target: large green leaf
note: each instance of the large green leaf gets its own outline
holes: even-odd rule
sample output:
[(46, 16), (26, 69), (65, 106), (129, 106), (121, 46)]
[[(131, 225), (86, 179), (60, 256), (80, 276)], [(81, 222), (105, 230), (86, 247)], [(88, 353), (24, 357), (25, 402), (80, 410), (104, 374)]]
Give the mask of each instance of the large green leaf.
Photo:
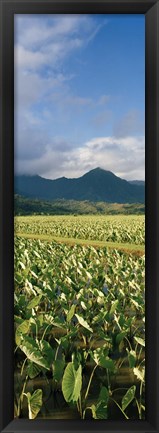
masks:
[(63, 320), (62, 320), (58, 317), (54, 318), (51, 314), (45, 314), (44, 317), (44, 322), (46, 322), (48, 326), (50, 323), (50, 325), (54, 325), (54, 326), (62, 329), (66, 329), (66, 326)]
[(45, 359), (46, 358), (49, 365), (52, 364), (53, 361), (55, 356), (55, 349), (52, 348), (50, 344), (46, 340), (42, 340), (40, 343), (40, 348), (42, 355), (42, 357), (43, 355)]
[(142, 338), (138, 337), (135, 336), (134, 338), (137, 343), (144, 347), (145, 347), (145, 342)]
[(108, 415), (107, 409), (109, 397), (109, 393), (108, 389), (104, 386), (102, 386), (98, 399), (98, 402), (96, 406), (96, 419), (107, 419)]
[(140, 369), (136, 367), (133, 369), (134, 374), (137, 376), (138, 380), (141, 380), (139, 381), (144, 382), (145, 371), (145, 367), (144, 367), (141, 369)]
[(81, 365), (79, 366), (77, 370), (75, 370), (74, 364), (70, 362), (67, 366), (64, 373), (62, 383), (62, 390), (64, 397), (67, 402), (71, 402), (71, 401), (75, 402), (79, 399), (82, 385), (82, 369)]
[(107, 403), (104, 403), (102, 400), (101, 402), (99, 402), (95, 405), (96, 404), (92, 404), (89, 408), (90, 410), (91, 408), (92, 414), (93, 419), (107, 419), (108, 415), (107, 408)]
[(129, 363), (130, 368), (134, 368), (135, 367), (136, 359), (136, 352), (132, 350), (128, 351), (130, 350), (126, 349), (127, 350)]
[(99, 419), (106, 419), (108, 418), (107, 403), (108, 402), (104, 402), (102, 401), (98, 403), (96, 407), (96, 418)]
[(110, 311), (110, 314), (113, 314), (117, 307), (119, 303), (119, 302), (120, 301), (116, 300), (112, 303)]
[(28, 303), (27, 308), (28, 309), (30, 309), (34, 308), (39, 305), (40, 301), (42, 297), (42, 295), (40, 295), (35, 297)]
[(24, 334), (25, 336), (28, 332), (30, 327), (30, 320), (25, 320), (17, 327), (15, 335), (15, 339), (17, 346), (19, 346), (21, 342), (21, 340), (23, 337)]
[(58, 382), (62, 379), (64, 367), (65, 367), (65, 360), (63, 359), (58, 359), (53, 362), (53, 379), (54, 379)]
[(74, 315), (76, 307), (77, 306), (73, 304), (67, 314), (67, 322), (69, 323)]
[(135, 397), (136, 387), (134, 384), (132, 387), (128, 389), (128, 390), (122, 399), (122, 410), (124, 411), (134, 398)]
[(109, 397), (109, 393), (108, 389), (104, 386), (103, 385), (100, 391), (100, 393), (98, 399), (100, 402), (102, 401), (106, 403), (108, 402)]
[(48, 361), (43, 357), (35, 340), (30, 337), (24, 337), (19, 347), (24, 353), (28, 359), (36, 364), (49, 370), (50, 368)]
[(101, 357), (99, 363), (100, 366), (107, 369), (111, 371), (114, 371), (115, 367), (113, 360), (111, 359), (107, 356), (105, 357)]
[(120, 343), (124, 338), (127, 334), (127, 331), (121, 331), (121, 332), (117, 334), (116, 339), (116, 343), (119, 344), (120, 344)]
[(87, 322), (88, 321), (85, 321), (82, 317), (77, 314), (75, 314), (76, 317), (78, 321), (81, 325), (82, 326), (88, 330), (93, 333), (93, 329), (91, 328)]
[(27, 373), (30, 379), (33, 379), (38, 376), (41, 371), (41, 370), (40, 366), (39, 366), (34, 363), (29, 361), (29, 364), (27, 369)]
[(29, 393), (25, 394), (28, 400), (29, 418), (30, 419), (35, 419), (40, 410), (42, 406), (42, 391), (41, 389), (37, 389), (32, 395)]
[(113, 360), (106, 355), (108, 354), (103, 352), (105, 351), (101, 348), (97, 348), (99, 349), (94, 350), (92, 355), (94, 360), (98, 366), (109, 369), (110, 371), (114, 371), (115, 367)]

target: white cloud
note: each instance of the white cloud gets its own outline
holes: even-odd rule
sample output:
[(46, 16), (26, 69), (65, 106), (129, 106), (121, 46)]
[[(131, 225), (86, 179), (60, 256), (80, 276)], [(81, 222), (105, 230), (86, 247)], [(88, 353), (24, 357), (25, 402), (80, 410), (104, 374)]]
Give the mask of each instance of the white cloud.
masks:
[(53, 41), (55, 42), (77, 37), (75, 36), (83, 33), (83, 36), (87, 34), (89, 39), (94, 32), (95, 31), (99, 31), (100, 28), (98, 28), (95, 21), (92, 17), (85, 15), (66, 15), (51, 14), (47, 15), (16, 15), (15, 22), (15, 28), (17, 31), (17, 38), (20, 34), (20, 41), (23, 46), (32, 50), (41, 49), (45, 46), (47, 46)]
[[(82, 128), (82, 121), (78, 114), (86, 115), (88, 119), (88, 110), (96, 128), (103, 126), (111, 120), (111, 112), (107, 107), (112, 97), (104, 93), (93, 98), (75, 91), (71, 85), (74, 75), (70, 73), (70, 69), (65, 69), (65, 60), (73, 53), (86, 47), (93, 39), (100, 30), (101, 25), (97, 25), (96, 21), (92, 16), (48, 15), (44, 16), (36, 15), (33, 19), (33, 15), (19, 16), (15, 17), (15, 172), (22, 173), (38, 174), (50, 178), (56, 178), (61, 176), (72, 177), (77, 177), (89, 170), (98, 166), (112, 171), (123, 178), (132, 179), (144, 179), (144, 140), (142, 123), (138, 112), (132, 111), (122, 118), (119, 123), (115, 125), (113, 137), (107, 136), (92, 138), (81, 145), (57, 135), (57, 129), (61, 128), (58, 134), (62, 134), (62, 126), (70, 122), (72, 128), (71, 119), (75, 115), (80, 125), (73, 125), (76, 132), (77, 140)], [(107, 24), (104, 19), (102, 25)], [(137, 137), (132, 137), (135, 132)]]
[(76, 50), (82, 46), (86, 46), (95, 35), (100, 30), (101, 26), (97, 26), (94, 19), (85, 15), (52, 15), (39, 17), (26, 15), (26, 17), (18, 15), (15, 21), (15, 62), (17, 66), (27, 70), (37, 71), (42, 67), (59, 68), (63, 60), (70, 55), (73, 50)]
[[(63, 139), (58, 138), (45, 146), (45, 152), (29, 161), (25, 159), (18, 161), (17, 170), (20, 172), (33, 174), (37, 173), (47, 178), (57, 178), (63, 176), (70, 177), (79, 177), (89, 170), (98, 166), (105, 169), (113, 172), (120, 177), (131, 180), (132, 179), (144, 179), (145, 174), (144, 171), (144, 136), (138, 137), (126, 137), (122, 139), (114, 137), (97, 137), (86, 142), (80, 147), (75, 147), (69, 143), (68, 143)], [(21, 167), (23, 167), (23, 171), (21, 171)]]
[(74, 151), (74, 158), (72, 155), (72, 160), (75, 161), (76, 166), (76, 170), (77, 170), (91, 162), (92, 168), (99, 166), (105, 169), (113, 172), (121, 177), (128, 179), (134, 179), (132, 178), (143, 179), (144, 177), (144, 136), (140, 137), (125, 137), (124, 139), (120, 139), (115, 137), (98, 137), (91, 140), (86, 143), (84, 147), (79, 148), (78, 151)]
[(34, 70), (38, 68), (46, 62), (45, 56), (42, 52), (38, 51), (34, 52), (23, 47), (24, 46), (18, 45), (16, 47), (15, 45), (14, 55), (15, 63), (16, 67), (20, 67), (25, 68), (29, 70)]
[[(50, 126), (55, 112), (56, 121), (58, 108), (62, 123), (64, 117), (71, 116), (72, 110), (80, 110), (88, 107), (94, 104), (93, 100), (89, 97), (73, 93), (68, 83), (73, 79), (73, 75), (64, 71), (63, 65), (65, 60), (73, 51), (77, 52), (82, 46), (86, 46), (99, 30), (101, 26), (97, 26), (95, 19), (89, 16), (81, 15), (16, 15), (15, 20), (15, 55), (14, 59), (15, 71), (15, 146), (19, 152), (23, 153), (24, 145), (26, 145), (26, 140), (22, 133), (27, 132), (30, 141), (32, 133), (32, 139), (33, 147), (36, 134), (36, 127), (40, 126), (47, 130), (50, 117)], [(42, 117), (42, 111), (47, 114)], [(39, 110), (40, 104), (43, 109)]]

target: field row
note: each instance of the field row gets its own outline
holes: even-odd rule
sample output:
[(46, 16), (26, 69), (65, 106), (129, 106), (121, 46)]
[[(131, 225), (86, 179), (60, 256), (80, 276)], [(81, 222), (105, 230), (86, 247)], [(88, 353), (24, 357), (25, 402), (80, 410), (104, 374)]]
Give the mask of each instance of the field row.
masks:
[[(70, 410), (76, 410), (80, 418), (85, 419), (90, 412), (93, 419), (111, 419), (110, 415), (112, 404), (116, 406), (124, 419), (144, 419), (144, 311), (145, 261), (144, 256), (136, 257), (114, 250), (110, 251), (106, 248), (95, 248), (91, 246), (69, 245), (15, 237), (15, 352), (16, 371), (15, 390), (15, 416), (27, 417), (29, 412), (29, 418), (42, 417), (48, 417), (60, 407), (61, 411), (66, 408)], [(117, 379), (122, 371), (122, 365), (126, 367), (129, 379), (126, 387), (122, 385), (119, 393), (117, 389)]]
[(25, 233), (35, 235), (47, 235), (65, 238), (71, 238), (87, 240), (93, 240), (107, 242), (127, 243), (139, 245), (144, 245), (145, 241), (145, 225), (144, 216), (72, 216), (33, 216), (29, 217), (16, 217), (15, 222), (15, 233)]

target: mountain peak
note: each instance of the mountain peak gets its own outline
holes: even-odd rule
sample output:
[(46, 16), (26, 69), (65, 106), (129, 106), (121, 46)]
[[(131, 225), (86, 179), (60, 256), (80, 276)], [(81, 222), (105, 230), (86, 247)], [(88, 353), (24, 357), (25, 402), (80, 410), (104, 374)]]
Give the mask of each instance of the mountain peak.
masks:
[(47, 200), (65, 199), (66, 200), (77, 200), (102, 201), (116, 203), (144, 203), (144, 186), (132, 184), (120, 178), (111, 172), (98, 167), (96, 167), (78, 178), (70, 179), (64, 177), (53, 180), (48, 180), (38, 176), (32, 177), (20, 177), (15, 178), (15, 193), (29, 197)]
[(96, 168), (90, 170), (89, 172), (85, 173), (85, 175), (89, 175), (91, 173), (95, 175), (101, 173), (99, 174), (104, 173), (109, 173), (113, 174), (113, 173), (100, 167), (96, 167)]
[(89, 171), (91, 172), (95, 172), (93, 173), (100, 172), (106, 172), (108, 171), (100, 167), (97, 167), (91, 170)]

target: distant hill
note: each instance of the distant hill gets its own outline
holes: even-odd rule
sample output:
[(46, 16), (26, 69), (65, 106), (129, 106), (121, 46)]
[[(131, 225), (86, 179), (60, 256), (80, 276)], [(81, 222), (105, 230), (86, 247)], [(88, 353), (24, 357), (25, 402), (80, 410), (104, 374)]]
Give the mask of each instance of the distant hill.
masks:
[(144, 203), (144, 194), (145, 190), (144, 185), (133, 184), (116, 176), (112, 172), (104, 170), (100, 168), (96, 168), (78, 178), (70, 179), (63, 177), (53, 180), (46, 179), (39, 176), (29, 176), (25, 175), (21, 176), (15, 176), (15, 193), (30, 198), (44, 200), (55, 200), (59, 199), (84, 201), (85, 200), (96, 202), (121, 203)]
[(115, 203), (97, 202), (85, 201), (65, 200), (63, 199), (51, 201), (44, 201), (36, 199), (30, 199), (19, 195), (15, 195), (14, 206), (15, 215), (67, 215), (72, 214), (76, 215), (99, 214), (105, 215), (130, 214), (144, 214), (145, 210), (145, 205), (140, 203), (134, 204), (123, 204)]

